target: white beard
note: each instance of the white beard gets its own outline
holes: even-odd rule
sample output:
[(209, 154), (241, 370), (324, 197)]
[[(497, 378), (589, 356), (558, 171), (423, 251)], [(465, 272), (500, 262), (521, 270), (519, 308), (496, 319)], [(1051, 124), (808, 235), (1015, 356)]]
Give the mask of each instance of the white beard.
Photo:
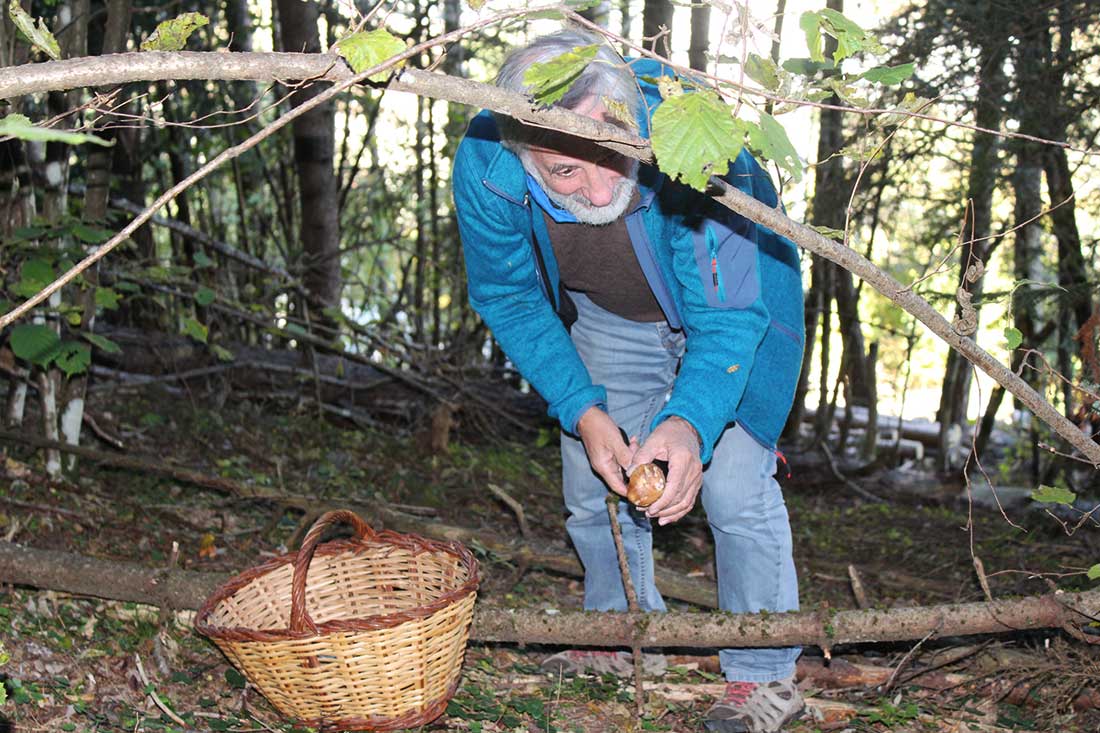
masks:
[(616, 184), (611, 202), (603, 206), (595, 206), (586, 198), (578, 192), (567, 196), (555, 192), (548, 186), (527, 154), (521, 154), (521, 161), (527, 172), (531, 175), (553, 203), (572, 214), (580, 222), (595, 226), (607, 225), (619, 219), (625, 212), (637, 188), (638, 161), (633, 161), (629, 173)]

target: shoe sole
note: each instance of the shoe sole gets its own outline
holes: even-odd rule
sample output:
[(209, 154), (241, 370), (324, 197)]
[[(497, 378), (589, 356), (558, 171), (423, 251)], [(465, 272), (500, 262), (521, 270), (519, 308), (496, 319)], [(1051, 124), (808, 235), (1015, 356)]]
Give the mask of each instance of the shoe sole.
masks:
[[(758, 732), (750, 730), (731, 720), (704, 720), (704, 726), (707, 731), (714, 731), (717, 733), (769, 733), (762, 731)], [(799, 720), (805, 716), (805, 707), (800, 712), (793, 716), (782, 725), (776, 732), (780, 731), (788, 725)]]

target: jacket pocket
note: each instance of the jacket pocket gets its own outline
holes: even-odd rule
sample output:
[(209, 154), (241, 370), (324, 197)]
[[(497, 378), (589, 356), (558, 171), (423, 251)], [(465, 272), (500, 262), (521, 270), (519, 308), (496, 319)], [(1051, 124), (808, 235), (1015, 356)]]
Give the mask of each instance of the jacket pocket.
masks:
[[(701, 284), (708, 306), (724, 308), (747, 308), (761, 295), (757, 264), (757, 246), (754, 241), (735, 229), (730, 221), (723, 219), (704, 219), (693, 232), (695, 257)], [(741, 226), (748, 232), (754, 231)]]

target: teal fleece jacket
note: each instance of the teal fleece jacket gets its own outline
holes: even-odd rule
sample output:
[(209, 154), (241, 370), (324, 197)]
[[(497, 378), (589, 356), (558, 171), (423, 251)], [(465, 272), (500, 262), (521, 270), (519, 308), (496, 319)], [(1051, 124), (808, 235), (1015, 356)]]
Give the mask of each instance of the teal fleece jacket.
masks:
[[(652, 425), (676, 414), (691, 423), (701, 438), (701, 460), (707, 462), (721, 433), (735, 421), (764, 446), (774, 449), (791, 406), (800, 369), (804, 338), (802, 280), (794, 244), (664, 175), (649, 165), (639, 168), (639, 206), (624, 216), (637, 259), (671, 327), (685, 330), (687, 348), (669, 400)], [(454, 159), (452, 186), (467, 270), (469, 299), (518, 370), (548, 402), (549, 412), (569, 432), (575, 432), (578, 419), (591, 405), (606, 407), (606, 389), (593, 383), (555, 309), (560, 308), (558, 270), (541, 210), (528, 195), (526, 175), (518, 158), (501, 145), (493, 115), (483, 112), (473, 119)], [(770, 178), (746, 150), (733, 164), (725, 180), (773, 208), (779, 204)], [(653, 61), (634, 61), (632, 66), (645, 94), (648, 111), (639, 121), (642, 134), (647, 135), (649, 116), (661, 99), (655, 87), (642, 79), (669, 73)]]

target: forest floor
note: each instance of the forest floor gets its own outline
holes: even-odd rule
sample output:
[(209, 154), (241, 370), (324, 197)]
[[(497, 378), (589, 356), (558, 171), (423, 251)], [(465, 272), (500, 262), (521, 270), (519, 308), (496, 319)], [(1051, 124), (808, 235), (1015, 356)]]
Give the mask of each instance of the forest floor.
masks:
[[(532, 535), (565, 551), (556, 443), (549, 431), (529, 444), (452, 442), (446, 452), (432, 456), (420, 440), (331, 425), (307, 410), (296, 413), (276, 404), (218, 403), (207, 395), (170, 393), (152, 389), (90, 404), (99, 426), (124, 441), (124, 452), (248, 483), (322, 497), (329, 502), (383, 497), (387, 502), (426, 507), (442, 522), (507, 534), (516, 526), (515, 515), (486, 488), (490, 482), (522, 501)], [(880, 504), (864, 500), (809, 456), (789, 455), (793, 476), (782, 479), (793, 528), (803, 610), (855, 608), (848, 566), (856, 567), (870, 603), (879, 608), (982, 600), (971, 552), (981, 557), (995, 598), (1047, 593), (1051, 581), (1067, 591), (1091, 587), (1083, 572), (1100, 558), (1096, 528), (1090, 525), (1069, 536), (1061, 523), (1039, 510), (970, 508), (960, 485), (921, 496), (898, 492), (873, 476), (860, 479), (864, 488), (889, 500)], [(0, 641), (11, 658), (1, 668), (9, 699), (0, 708), (0, 729), (24, 731), (294, 730), (230, 668), (215, 646), (189, 628), (192, 614), (11, 586), (0, 588)], [(887, 675), (900, 666), (893, 685), (866, 683), (839, 687), (803, 682), (817, 714), (790, 725), (792, 731), (1100, 731), (1100, 711), (1087, 705), (1100, 689), (1100, 654), (1056, 630), (997, 637), (972, 637), (833, 648), (831, 656)], [(182, 568), (234, 573), (285, 550), (298, 528), (301, 512), (231, 497), (164, 477), (82, 464), (74, 481), (51, 483), (44, 479), (41, 454), (19, 444), (0, 447), (0, 537), (21, 544), (164, 567), (177, 541)], [(719, 683), (716, 657), (704, 650), (673, 656), (674, 667), (662, 678), (649, 680), (645, 717), (636, 717), (632, 680), (588, 676), (562, 679), (540, 672), (539, 661), (552, 649), (470, 643), (460, 689), (442, 718), (418, 731), (696, 731)], [(581, 609), (582, 589), (577, 579), (532, 569), (518, 577), (515, 566), (475, 546), (483, 570), (479, 600), (523, 608)], [(708, 528), (699, 508), (681, 522), (656, 532), (658, 563), (690, 577), (713, 578)], [(808, 646), (803, 661), (821, 663), (821, 649)], [(931, 685), (914, 673), (935, 668), (939, 682)]]

